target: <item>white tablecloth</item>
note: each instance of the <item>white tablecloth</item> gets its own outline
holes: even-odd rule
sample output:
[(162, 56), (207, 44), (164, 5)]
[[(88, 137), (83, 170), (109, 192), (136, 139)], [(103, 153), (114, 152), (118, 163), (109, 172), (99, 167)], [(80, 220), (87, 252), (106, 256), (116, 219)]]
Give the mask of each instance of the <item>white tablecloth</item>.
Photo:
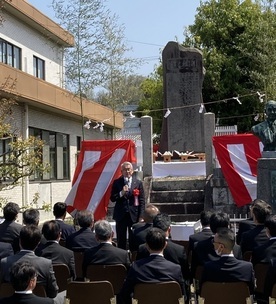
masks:
[[(185, 222), (174, 224), (171, 225), (171, 234), (172, 240), (183, 241), (187, 241), (189, 240), (189, 236), (195, 232), (195, 230), (199, 229), (200, 227), (200, 223), (199, 221), (197, 222)], [(115, 222), (110, 222), (111, 225), (114, 233), (114, 238), (116, 238), (116, 235)]]
[(206, 166), (205, 161), (189, 161), (185, 162), (157, 162), (153, 163), (153, 177), (158, 177), (177, 176), (201, 176), (201, 175), (205, 176), (206, 174)]

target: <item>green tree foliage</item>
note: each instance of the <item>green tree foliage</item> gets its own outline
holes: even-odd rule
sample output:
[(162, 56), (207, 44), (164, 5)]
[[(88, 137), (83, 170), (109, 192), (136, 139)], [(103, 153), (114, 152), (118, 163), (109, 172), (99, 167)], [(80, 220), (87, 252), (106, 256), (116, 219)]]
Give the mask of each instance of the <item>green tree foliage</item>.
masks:
[[(218, 116), (225, 118), (220, 120), (220, 124), (227, 125), (238, 124), (238, 131), (248, 131), (254, 122), (253, 117), (258, 113), (263, 111), (263, 107), (256, 93), (257, 91), (268, 94), (266, 86), (253, 75), (264, 75), (262, 70), (265, 67), (257, 62), (255, 55), (257, 47), (260, 53), (268, 52), (266, 51), (262, 42), (266, 33), (259, 29), (268, 21), (264, 13), (260, 4), (250, 0), (210, 0), (201, 3), (198, 9), (194, 24), (188, 27), (185, 40), (183, 45), (190, 46), (195, 46), (203, 51), (204, 60), (204, 64), (206, 71), (203, 87), (203, 97), (207, 110), (213, 112)], [(231, 100), (228, 99), (239, 96), (247, 96), (240, 99), (242, 106), (235, 99)], [(221, 101), (217, 103), (212, 103), (212, 101)], [(222, 101), (227, 99), (227, 103)]]
[(163, 71), (162, 66), (158, 66), (155, 70), (152, 75), (142, 82), (141, 87), (144, 97), (140, 102), (138, 107), (139, 115), (150, 115), (153, 119), (153, 132), (157, 134), (161, 133), (162, 122), (163, 110), (162, 112), (163, 102)]
[(0, 101), (0, 140), (5, 147), (6, 148), (0, 150), (0, 189), (2, 190), (9, 189), (24, 182), (24, 178), (31, 176), (35, 173), (41, 175), (49, 170), (49, 165), (44, 163), (43, 164), (42, 150), (44, 142), (38, 138), (32, 137), (25, 139), (21, 136), (17, 130), (14, 130), (12, 126), (14, 118), (12, 114), (14, 109), (17, 105), (15, 101), (11, 99), (1, 98)]

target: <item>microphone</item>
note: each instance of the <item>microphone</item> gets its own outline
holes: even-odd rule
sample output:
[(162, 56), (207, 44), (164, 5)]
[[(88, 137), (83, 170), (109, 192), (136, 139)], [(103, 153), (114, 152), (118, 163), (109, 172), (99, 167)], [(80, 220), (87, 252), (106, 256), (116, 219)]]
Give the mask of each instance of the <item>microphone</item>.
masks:
[(125, 177), (125, 185), (129, 185), (129, 178), (127, 177)]

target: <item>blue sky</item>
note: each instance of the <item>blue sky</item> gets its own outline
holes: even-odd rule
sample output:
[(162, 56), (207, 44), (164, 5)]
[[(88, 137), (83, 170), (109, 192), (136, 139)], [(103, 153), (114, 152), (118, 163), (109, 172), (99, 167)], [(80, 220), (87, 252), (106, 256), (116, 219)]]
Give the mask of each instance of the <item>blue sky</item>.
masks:
[[(193, 23), (196, 12), (196, 8), (200, 5), (200, 0), (174, 0), (170, 1), (166, 0), (108, 0), (107, 3), (108, 8), (119, 16), (119, 22), (125, 25), (125, 35), (127, 42), (133, 51), (128, 55), (135, 58), (142, 58), (146, 61), (137, 69), (136, 74), (147, 76), (154, 70), (154, 66), (159, 63), (161, 51), (169, 41), (176, 41), (176, 37), (179, 42), (183, 42), (183, 31), (184, 27)], [(53, 0), (26, 0), (32, 5), (49, 17), (54, 19), (54, 13), (50, 6)]]

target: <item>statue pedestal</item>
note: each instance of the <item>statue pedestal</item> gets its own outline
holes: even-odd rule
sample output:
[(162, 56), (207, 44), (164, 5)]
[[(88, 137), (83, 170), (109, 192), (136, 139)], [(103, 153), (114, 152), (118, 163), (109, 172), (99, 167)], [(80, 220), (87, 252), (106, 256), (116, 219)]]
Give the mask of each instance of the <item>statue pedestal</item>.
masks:
[(264, 151), (262, 154), (262, 158), (258, 159), (257, 164), (257, 198), (264, 200), (272, 206), (274, 213), (276, 210), (276, 152)]

